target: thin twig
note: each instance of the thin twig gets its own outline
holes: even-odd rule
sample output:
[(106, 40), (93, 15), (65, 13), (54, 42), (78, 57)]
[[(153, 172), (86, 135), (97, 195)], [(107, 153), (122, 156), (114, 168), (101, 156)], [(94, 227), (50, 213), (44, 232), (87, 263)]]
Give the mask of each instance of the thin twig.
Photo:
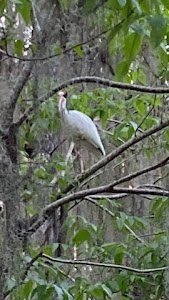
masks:
[(162, 271), (167, 270), (169, 267), (169, 266), (160, 267), (158, 268), (146, 269), (142, 269), (134, 268), (123, 265), (114, 264), (110, 263), (103, 263), (91, 261), (72, 260), (68, 260), (59, 258), (55, 258), (47, 255), (46, 254), (42, 254), (42, 257), (49, 260), (49, 261), (61, 263), (65, 264), (76, 265), (83, 265), (88, 266), (86, 265), (101, 267), (112, 268), (126, 270), (132, 272), (144, 274), (147, 273), (149, 274), (150, 273)]

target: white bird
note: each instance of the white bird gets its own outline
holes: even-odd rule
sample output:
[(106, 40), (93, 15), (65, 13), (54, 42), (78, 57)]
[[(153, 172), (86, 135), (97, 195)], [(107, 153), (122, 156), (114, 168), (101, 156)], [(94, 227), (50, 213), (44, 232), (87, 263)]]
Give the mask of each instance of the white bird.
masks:
[(79, 111), (75, 110), (67, 110), (67, 93), (62, 91), (60, 91), (59, 93), (58, 91), (59, 99), (59, 103), (58, 108), (63, 122), (64, 128), (67, 134), (72, 137), (73, 141), (74, 140), (78, 139), (85, 140), (90, 144), (94, 146), (97, 149), (101, 151), (102, 155), (105, 155), (105, 150), (100, 137), (96, 126), (90, 117), (83, 113)]

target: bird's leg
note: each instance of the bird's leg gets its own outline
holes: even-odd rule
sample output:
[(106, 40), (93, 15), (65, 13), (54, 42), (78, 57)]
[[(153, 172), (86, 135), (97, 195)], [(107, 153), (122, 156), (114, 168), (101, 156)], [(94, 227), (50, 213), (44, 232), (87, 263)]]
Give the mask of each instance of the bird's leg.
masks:
[[(65, 169), (67, 165), (73, 151), (75, 145), (73, 141), (72, 141), (68, 150), (67, 155), (66, 153), (65, 164)], [(65, 170), (62, 170), (61, 172), (61, 176), (64, 177), (65, 175)]]
[(80, 152), (79, 153), (80, 168), (82, 174), (84, 171), (84, 164), (82, 156)]
[(69, 149), (67, 153), (65, 161), (66, 164), (66, 166), (72, 154), (73, 150), (75, 146), (75, 143), (72, 141), (70, 145)]
[(80, 167), (80, 172), (83, 173), (84, 171), (84, 164), (81, 152), (79, 152), (81, 151), (76, 149), (75, 151), (76, 153), (77, 158), (79, 159)]

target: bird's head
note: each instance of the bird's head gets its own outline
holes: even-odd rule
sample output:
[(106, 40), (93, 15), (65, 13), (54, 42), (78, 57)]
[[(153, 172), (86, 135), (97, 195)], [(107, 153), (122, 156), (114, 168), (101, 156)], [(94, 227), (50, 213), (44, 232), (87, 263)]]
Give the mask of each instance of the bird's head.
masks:
[(59, 107), (59, 111), (62, 115), (63, 111), (66, 111), (66, 106), (67, 92), (65, 91), (60, 90), (58, 93), (59, 98), (58, 109)]
[(65, 91), (60, 90), (58, 93), (59, 99), (65, 97), (63, 98), (67, 98), (67, 92)]

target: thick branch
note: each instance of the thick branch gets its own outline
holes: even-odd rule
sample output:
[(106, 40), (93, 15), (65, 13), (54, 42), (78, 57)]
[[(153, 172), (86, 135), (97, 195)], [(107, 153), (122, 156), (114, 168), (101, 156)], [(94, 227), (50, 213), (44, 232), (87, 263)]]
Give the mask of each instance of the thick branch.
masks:
[(82, 265), (87, 266), (85, 265), (93, 266), (110, 268), (121, 269), (137, 273), (141, 273), (142, 274), (147, 273), (151, 273), (156, 272), (163, 271), (169, 268), (169, 266), (159, 267), (160, 268), (146, 269), (139, 269), (130, 267), (123, 265), (114, 264), (110, 263), (103, 263), (91, 261), (71, 260), (62, 259), (58, 258), (54, 258), (49, 256), (45, 254), (42, 254), (42, 257), (50, 261), (55, 262), (72, 265)]
[(146, 195), (165, 196), (169, 197), (169, 191), (165, 190), (147, 189), (127, 188), (119, 187), (121, 188), (111, 187), (109, 186), (111, 185), (106, 185), (104, 186), (98, 187), (80, 191), (69, 195), (62, 198), (48, 205), (44, 208), (43, 213), (44, 215), (49, 214), (50, 214), (57, 208), (65, 204), (76, 200), (81, 199), (87, 196), (92, 195), (108, 192), (114, 193), (118, 193), (135, 194)]

